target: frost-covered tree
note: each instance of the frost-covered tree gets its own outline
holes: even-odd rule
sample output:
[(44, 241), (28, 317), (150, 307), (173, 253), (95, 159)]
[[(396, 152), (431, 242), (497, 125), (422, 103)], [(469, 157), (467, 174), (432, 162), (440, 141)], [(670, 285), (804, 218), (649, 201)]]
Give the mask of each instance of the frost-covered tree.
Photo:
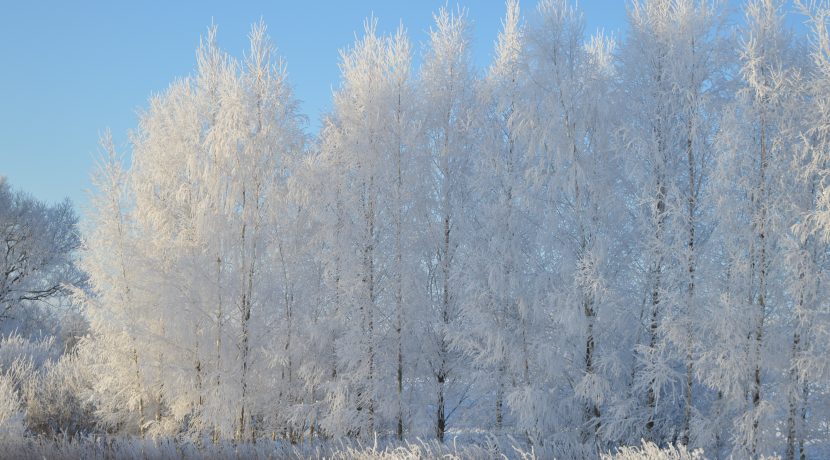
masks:
[[(724, 93), (727, 72), (726, 43), (720, 30), (724, 12), (720, 5), (706, 2), (657, 0), (634, 3), (629, 12), (630, 34), (621, 50), (620, 101), (625, 107), (621, 140), (631, 172), (631, 196), (626, 199), (635, 216), (639, 255), (635, 261), (645, 300), (640, 316), (645, 334), (636, 339), (638, 353), (634, 386), (645, 398), (645, 405), (635, 418), (644, 424), (630, 428), (653, 440), (678, 440), (683, 443), (691, 443), (697, 434), (692, 431), (696, 413), (695, 365), (701, 340), (698, 326), (704, 315), (699, 306), (706, 304), (706, 289), (700, 289), (699, 263), (704, 260), (706, 236), (711, 227), (707, 198), (714, 153), (712, 146)], [(678, 404), (683, 408), (679, 414), (673, 409)]]
[[(393, 36), (381, 36), (376, 31), (376, 20), (366, 22), (364, 37), (341, 55), (342, 86), (335, 95), (335, 107), (323, 133), (321, 156), (327, 176), (336, 188), (332, 205), (335, 214), (333, 240), (339, 250), (334, 256), (336, 312), (340, 320), (354, 318), (343, 326), (343, 335), (336, 345), (336, 390), (332, 395), (332, 411), (328, 426), (332, 431), (370, 434), (393, 427), (397, 436), (402, 437), (404, 426), (404, 343), (412, 298), (406, 285), (411, 284), (414, 267), (408, 254), (409, 242), (404, 240), (413, 230), (409, 211), (416, 165), (414, 160), (416, 125), (412, 116), (413, 105), (409, 45), (403, 29)], [(353, 252), (345, 248), (359, 248)]]
[(427, 236), (424, 240), (420, 257), (428, 272), (429, 285), (426, 286), (431, 317), (425, 318), (427, 326), (427, 343), (422, 351), (431, 373), (430, 379), (435, 384), (435, 435), (440, 441), (444, 441), (449, 419), (462, 402), (465, 387), (471, 384), (462, 371), (463, 360), (452, 344), (452, 330), (462, 327), (460, 305), (465, 288), (462, 273), (467, 253), (473, 249), (465, 238), (468, 233), (471, 204), (470, 181), (472, 162), (476, 140), (474, 78), (470, 58), (468, 22), (464, 11), (451, 12), (443, 7), (435, 16), (435, 26), (430, 31), (430, 44), (422, 65), (419, 87), (423, 106), (422, 119), (429, 170), (424, 178), (428, 184), (425, 188), (426, 214), (424, 224)]
[(480, 120), (482, 137), (480, 153), (474, 158), (471, 191), (477, 198), (473, 202), (471, 216), (475, 230), (470, 244), (479, 249), (471, 254), (465, 281), (470, 292), (460, 304), (467, 326), (464, 331), (457, 331), (456, 345), (470, 355), (480, 371), (478, 391), (493, 392), (493, 407), (481, 414), (489, 418), (497, 431), (505, 428), (508, 410), (507, 397), (515, 387), (529, 384), (530, 377), (527, 317), (520, 312), (532, 289), (528, 282), (525, 255), (534, 234), (529, 225), (524, 177), (528, 167), (527, 145), (518, 131), (518, 116), (524, 103), (524, 27), (521, 22), (518, 2), (507, 2), (507, 11), (496, 46), (496, 57), (485, 79), (479, 83)]
[[(135, 331), (130, 328), (134, 305), (132, 292), (134, 276), (137, 270), (136, 260), (131, 257), (131, 222), (127, 213), (130, 205), (127, 189), (127, 173), (122, 164), (122, 158), (117, 154), (110, 135), (106, 134), (102, 139), (103, 153), (91, 179), (98, 192), (91, 198), (91, 209), (86, 220), (84, 255), (81, 260), (81, 266), (89, 275), (90, 284), (86, 302), (86, 309), (91, 328), (102, 340), (94, 342), (99, 353), (93, 353), (99, 358), (88, 364), (93, 372), (104, 377), (95, 381), (92, 389), (101, 421), (109, 430), (143, 432), (145, 427), (144, 410), (144, 391), (142, 387), (138, 345)], [(109, 349), (110, 353), (100, 353), (101, 349)], [(106, 373), (100, 373), (105, 369), (111, 369)]]
[[(489, 325), (490, 342), (498, 347), (491, 356), (504, 356), (507, 364), (498, 373), (511, 383), (509, 407), (516, 420), (516, 426), (540, 443), (546, 443), (547, 433), (556, 432), (560, 446), (568, 446), (559, 455), (575, 455), (581, 443), (595, 443), (599, 424), (602, 380), (595, 371), (596, 312), (607, 300), (608, 251), (616, 250), (598, 235), (610, 236), (605, 225), (606, 215), (617, 213), (613, 200), (601, 200), (610, 190), (613, 168), (599, 169), (615, 162), (609, 145), (610, 133), (600, 115), (601, 104), (607, 101), (611, 74), (610, 43), (601, 37), (586, 42), (581, 14), (566, 2), (540, 2), (537, 19), (525, 30), (517, 28), (517, 4), (510, 4), (495, 63), (486, 82), (494, 96), (492, 122), (496, 133), (487, 141), (495, 155), (484, 157), (482, 170), (493, 171), (479, 186), (495, 188), (496, 195), (488, 207), (495, 215), (483, 213), (493, 253), (484, 255), (496, 265), (477, 275), (495, 299), (495, 325)], [(576, 381), (579, 394), (564, 390)], [(579, 365), (571, 359), (579, 355)]]
[(0, 177), (0, 271), (0, 325), (16, 317), (25, 316), (25, 306), (50, 301), (69, 294), (70, 286), (83, 283), (82, 275), (75, 266), (74, 252), (81, 245), (77, 228), (78, 218), (69, 200), (53, 205), (40, 202), (24, 192), (14, 191), (4, 177)]
[[(545, 254), (544, 261), (550, 284), (545, 287), (544, 303), (553, 306), (548, 316), (562, 332), (558, 361), (564, 365), (563, 371), (568, 377), (549, 371), (544, 379), (561, 388), (569, 380), (575, 382), (574, 393), (560, 417), (574, 429), (569, 441), (575, 445), (584, 444), (589, 452), (599, 446), (598, 433), (601, 426), (601, 406), (609, 390), (609, 381), (601, 369), (602, 359), (597, 345), (602, 341), (604, 322), (613, 316), (610, 310), (614, 287), (612, 256), (617, 251), (615, 229), (609, 224), (620, 217), (621, 204), (611, 197), (617, 160), (610, 147), (610, 119), (599, 116), (610, 97), (609, 84), (613, 75), (610, 56), (612, 44), (601, 35), (586, 43), (583, 13), (564, 2), (541, 2), (539, 8), (540, 23), (529, 34), (531, 81), (535, 82), (534, 93), (546, 95), (527, 113), (536, 125), (531, 140), (537, 162), (534, 174), (540, 182), (536, 215), (542, 217), (551, 233), (539, 235), (538, 242)], [(580, 358), (569, 366), (563, 362), (567, 355)]]
[(752, 457), (777, 450), (776, 431), (783, 429), (776, 422), (785, 412), (782, 408), (788, 394), (784, 362), (792, 359), (782, 350), (790, 350), (782, 336), (791, 309), (799, 310), (809, 292), (799, 279), (803, 265), (796, 253), (807, 242), (799, 237), (790, 238), (792, 228), (800, 219), (798, 208), (805, 205), (805, 192), (809, 195), (811, 180), (804, 181), (797, 168), (803, 135), (801, 120), (804, 108), (801, 92), (799, 50), (784, 23), (780, 2), (766, 0), (749, 3), (746, 8), (746, 25), (742, 32), (740, 64), (741, 87), (732, 106), (725, 112), (718, 141), (721, 154), (718, 169), (718, 209), (721, 220), (717, 237), (725, 274), (722, 280), (719, 324), (712, 324), (715, 344), (704, 356), (710, 369), (704, 370), (705, 380), (719, 393), (715, 406), (721, 417), (731, 417), (723, 430), (732, 433), (732, 453)]
[[(252, 28), (251, 48), (243, 63), (237, 62), (218, 50), (212, 30), (199, 52), (199, 75), (174, 83), (168, 91), (152, 99), (133, 138), (133, 164), (128, 173), (112, 166), (105, 169), (104, 186), (94, 202), (100, 216), (92, 225), (92, 233), (107, 233), (119, 257), (105, 259), (90, 252), (87, 258), (97, 291), (95, 301), (120, 310), (129, 341), (135, 342), (132, 352), (138, 386), (140, 423), (158, 433), (176, 432), (185, 423), (197, 434), (211, 430), (216, 437), (250, 438), (262, 425), (264, 407), (254, 403), (254, 397), (271, 378), (264, 353), (282, 343), (271, 331), (273, 313), (283, 309), (271, 294), (279, 265), (275, 262), (281, 253), (271, 225), (276, 212), (291, 159), (302, 151), (303, 139), (295, 103), (286, 82), (284, 66), (275, 58), (263, 24)], [(99, 328), (100, 341), (114, 340), (118, 332)], [(121, 200), (126, 196), (130, 201), (127, 210)], [(129, 212), (129, 226), (124, 222), (125, 211)]]

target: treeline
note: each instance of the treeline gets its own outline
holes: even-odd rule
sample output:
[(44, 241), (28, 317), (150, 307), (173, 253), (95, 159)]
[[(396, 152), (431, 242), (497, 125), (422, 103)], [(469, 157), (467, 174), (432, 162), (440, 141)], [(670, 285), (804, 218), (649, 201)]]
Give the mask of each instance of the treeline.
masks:
[(212, 28), (198, 50), (196, 71), (151, 99), (131, 137), (129, 168), (106, 136), (79, 263), (89, 276), (88, 287), (74, 292), (90, 323), (90, 333), (58, 362), (71, 362), (73, 387), (91, 430), (131, 436), (186, 438), (203, 442), (230, 440), (397, 437), (446, 439), (484, 432), (513, 436), (563, 458), (593, 457), (615, 446), (640, 444), (640, 439), (703, 448), (712, 457), (779, 454), (788, 459), (830, 455), (830, 352), (828, 133), (830, 125), (830, 9), (811, 4), (798, 10), (810, 30), (798, 35), (785, 25), (784, 1), (749, 0), (737, 19), (719, 1), (645, 0), (628, 4), (628, 27), (620, 43), (605, 35), (587, 36), (581, 12), (567, 0), (542, 0), (526, 21), (510, 0), (491, 66), (481, 73), (471, 66), (469, 22), (463, 10), (438, 12), (418, 69), (406, 30), (385, 36), (368, 20), (363, 36), (341, 54), (342, 80), (318, 137), (309, 138), (282, 64), (260, 23), (252, 28), (249, 49), (240, 60), (220, 50)]

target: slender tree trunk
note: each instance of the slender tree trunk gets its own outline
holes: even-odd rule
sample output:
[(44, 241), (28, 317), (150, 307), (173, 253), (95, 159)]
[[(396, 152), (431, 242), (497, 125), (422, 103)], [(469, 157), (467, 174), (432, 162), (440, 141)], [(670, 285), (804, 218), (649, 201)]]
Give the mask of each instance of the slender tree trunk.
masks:
[[(504, 197), (506, 209), (506, 215), (504, 219), (504, 237), (506, 243), (503, 268), (506, 285), (502, 294), (504, 298), (501, 303), (501, 309), (499, 321), (501, 334), (510, 334), (508, 318), (510, 318), (515, 302), (511, 279), (514, 271), (513, 246), (514, 238), (512, 225), (513, 219), (513, 178), (515, 163), (515, 142), (510, 127), (510, 117), (515, 110), (515, 104), (511, 102), (510, 110), (504, 120), (505, 126), (505, 133), (508, 144), (506, 164), (507, 186)], [(499, 431), (503, 428), (504, 402), (508, 377), (508, 366), (506, 351), (502, 344), (500, 363), (498, 369), (498, 382), (496, 402), (496, 426)], [(512, 84), (516, 83), (514, 78)]]
[(449, 369), (449, 347), (447, 336), (450, 324), (450, 298), (451, 244), (451, 212), (450, 189), (451, 172), (449, 155), (451, 155), (448, 129), (451, 125), (451, 113), (447, 111), (443, 136), (442, 155), (440, 159), (442, 180), (441, 186), (442, 198), (441, 208), (443, 216), (443, 231), (441, 247), (442, 253), (441, 261), (442, 271), (441, 327), (439, 346), (439, 368), (436, 376), (437, 384), (436, 436), (439, 441), (443, 443), (446, 429), (445, 395), (445, 387)]
[[(503, 403), (505, 395), (505, 383), (506, 365), (505, 360), (503, 357), (498, 367), (497, 381), (498, 379), (495, 406), (495, 423), (497, 432), (501, 432), (503, 425)], [(504, 350), (502, 350), (501, 354), (504, 354)]]
[(449, 254), (450, 246), (450, 221), (449, 214), (446, 213), (443, 220), (443, 229), (444, 229), (442, 266), (443, 278), (442, 301), (442, 328), (439, 347), (440, 365), (437, 375), (438, 392), (436, 418), (436, 436), (440, 442), (444, 442), (444, 438), (446, 426), (445, 409), (445, 385), (448, 367), (448, 356), (449, 348), (446, 335), (449, 327), (449, 322), (450, 318), (449, 314), (450, 290), (449, 282), (450, 268)]
[(198, 396), (197, 400), (197, 404), (200, 410), (202, 408), (204, 400), (203, 390), (203, 386), (202, 367), (201, 360), (197, 358), (195, 362), (196, 380), (196, 389)]
[(375, 276), (374, 272), (375, 216), (374, 178), (370, 177), (368, 186), (364, 184), (364, 214), (366, 226), (365, 244), (363, 250), (363, 280), (366, 290), (367, 302), (361, 306), (365, 328), (366, 352), (366, 358), (368, 369), (367, 379), (365, 391), (369, 394), (363, 396), (366, 401), (368, 435), (374, 434), (375, 430), (374, 418), (375, 402), (374, 373), (375, 358), (374, 341), (374, 313), (376, 298)]
[(240, 305), (241, 319), (240, 358), (242, 365), (242, 369), (240, 377), (241, 393), (240, 410), (237, 439), (241, 441), (246, 436), (247, 420), (251, 415), (246, 413), (248, 386), (248, 378), (250, 354), (250, 325), (254, 270), (255, 243), (252, 247), (251, 256), (249, 261), (247, 246), (247, 218), (248, 218), (245, 187), (242, 191), (242, 205), (241, 210), (243, 222), (241, 233), (240, 245), (242, 254), (241, 265), (243, 273), (242, 280), (242, 295)]
[(241, 387), (240, 415), (239, 417), (237, 439), (241, 441), (245, 435), (246, 424), (247, 382), (248, 364), (249, 342), (249, 329), (250, 311), (247, 302), (247, 296), (243, 294), (242, 336), (241, 337), (241, 350), (242, 372), (240, 377)]
[[(661, 306), (661, 283), (663, 256), (661, 247), (659, 253), (652, 269), (651, 314), (649, 329), (649, 347), (652, 353), (656, 352), (658, 337), (659, 318)], [(661, 177), (658, 181), (658, 189), (656, 205), (657, 223), (655, 231), (655, 240), (658, 244), (662, 243), (666, 208), (666, 189)], [(653, 441), (653, 431), (655, 422), (656, 402), (656, 394), (654, 386), (653, 378), (648, 385), (647, 396), (648, 417), (646, 425), (646, 430)]]
[[(594, 376), (594, 363), (595, 343), (594, 330), (596, 315), (593, 296), (587, 289), (587, 287), (583, 287), (582, 292), (582, 308), (586, 321), (585, 358), (585, 373), (590, 376)], [(584, 422), (591, 432), (592, 435), (596, 440), (600, 426), (600, 410), (595, 401), (587, 401), (584, 413)], [(584, 228), (581, 228), (582, 234), (580, 246), (580, 257), (585, 257), (587, 249), (587, 241)], [(586, 435), (584, 441), (588, 441)]]
[(797, 428), (799, 413), (799, 404), (805, 403), (799, 401), (800, 395), (800, 379), (797, 362), (801, 346), (801, 321), (800, 314), (803, 310), (805, 301), (803, 281), (805, 277), (803, 269), (799, 273), (799, 295), (797, 304), (795, 309), (796, 317), (792, 342), (791, 349), (789, 376), (791, 386), (789, 391), (788, 398), (787, 439), (787, 444), (785, 456), (785, 460), (794, 460), (796, 452), (796, 444), (800, 443), (797, 439), (798, 435)]
[[(218, 400), (221, 398), (221, 374), (222, 370), (221, 359), (222, 336), (223, 310), (222, 295), (221, 272), (221, 266), (222, 262), (221, 257), (217, 251), (216, 268), (217, 309), (216, 312), (216, 318), (217, 330), (215, 343), (216, 365), (216, 392), (215, 399)], [(220, 434), (218, 427), (214, 424), (213, 440), (214, 444), (218, 443)]]
[(284, 310), (284, 318), (286, 326), (285, 341), (283, 348), (286, 358), (286, 365), (283, 369), (282, 375), (284, 379), (287, 377), (287, 384), (284, 386), (289, 394), (287, 397), (290, 405), (292, 401), (291, 393), (293, 390), (293, 377), (292, 373), (293, 369), (291, 351), (291, 345), (293, 329), (293, 301), (291, 291), (291, 285), (288, 274), (287, 267), (285, 260), (282, 241), (278, 245), (278, 251), (282, 268), (284, 290), (283, 294)]
[[(339, 317), (340, 313), (342, 299), (341, 286), (341, 270), (342, 272), (340, 253), (340, 241), (342, 236), (343, 216), (343, 205), (341, 195), (341, 189), (338, 185), (336, 197), (336, 222), (334, 244), (335, 249), (334, 274), (334, 315), (335, 321), (340, 321)], [(338, 373), (337, 368), (338, 364), (337, 347), (337, 342), (339, 325), (335, 322), (331, 346), (332, 367), (331, 374), (332, 380), (336, 380)]]
[[(121, 275), (124, 286), (123, 299), (127, 305), (131, 305), (131, 291), (126, 268), (124, 241), (125, 242), (124, 219), (118, 199), (115, 195), (112, 195), (110, 204), (117, 213), (117, 229)], [(144, 436), (145, 422), (144, 406), (143, 389), (141, 385), (141, 374), (139, 362), (138, 350), (135, 337), (131, 337), (132, 347), (132, 357), (135, 370), (135, 390), (139, 395), (138, 407), (139, 417), (139, 433), (142, 438)]]
[[(133, 359), (135, 370), (136, 386), (136, 390), (140, 395), (144, 395), (141, 386), (141, 379), (139, 363), (138, 354), (137, 348), (134, 347), (132, 351)], [(144, 435), (145, 420), (144, 409), (144, 401), (143, 396), (139, 396), (139, 405), (138, 409), (139, 415), (139, 433), (142, 438)]]
[(195, 349), (196, 349), (195, 369), (196, 373), (196, 388), (198, 396), (197, 402), (200, 410), (204, 402), (202, 368), (202, 364), (199, 351), (199, 342), (197, 341)]
[(375, 238), (375, 201), (373, 195), (370, 202), (370, 214), (369, 229), (370, 241), (368, 263), (369, 285), (368, 326), (368, 336), (367, 334), (368, 346), (369, 374), (368, 373), (369, 385), (368, 427), (370, 435), (376, 432), (374, 417), (375, 405), (375, 378), (374, 371), (375, 361), (374, 338), (374, 315), (376, 299), (375, 274), (374, 260)]
[(403, 152), (402, 127), (402, 112), (401, 89), (399, 85), (398, 89), (397, 122), (398, 126), (397, 135), (398, 149), (396, 159), (397, 178), (396, 183), (396, 202), (395, 229), (395, 255), (396, 273), (395, 286), (396, 290), (395, 295), (396, 317), (395, 328), (397, 344), (397, 369), (396, 378), (397, 416), (396, 434), (399, 441), (403, 441), (403, 338), (402, 334), (403, 316), (403, 279), (402, 246), (403, 218), (402, 214), (403, 208), (402, 160)]
[(800, 340), (800, 334), (797, 329), (793, 336), (791, 351), (791, 360), (789, 374), (791, 388), (788, 395), (787, 439), (787, 444), (785, 456), (785, 460), (794, 460), (796, 451), (797, 438), (796, 428), (798, 415), (799, 395), (799, 390), (798, 386), (799, 380), (795, 360), (797, 359)]
[[(754, 333), (754, 354), (755, 362), (752, 389), (752, 401), (753, 409), (757, 411), (761, 401), (761, 357), (766, 309), (766, 285), (767, 279), (766, 242), (767, 204), (766, 200), (767, 190), (766, 178), (767, 160), (766, 131), (765, 118), (762, 114), (760, 125), (760, 157), (758, 213), (757, 233), (759, 248), (758, 271), (759, 269), (758, 287), (756, 327)], [(759, 420), (756, 413), (753, 418), (750, 457), (756, 457)]]
[[(654, 232), (654, 241), (657, 246), (655, 257), (651, 271), (651, 317), (649, 327), (649, 348), (652, 354), (656, 354), (658, 338), (658, 330), (661, 311), (661, 298), (663, 262), (663, 237), (665, 223), (667, 216), (666, 202), (667, 198), (667, 188), (664, 168), (667, 160), (667, 146), (664, 109), (662, 101), (658, 101), (657, 112), (660, 118), (655, 122), (653, 129), (657, 144), (657, 156), (655, 169), (656, 177), (656, 191), (654, 210), (655, 225)], [(654, 429), (656, 413), (656, 405), (657, 397), (654, 386), (655, 382), (652, 378), (647, 388), (647, 406), (648, 412), (646, 426), (646, 430), (650, 439), (654, 440)], [(658, 62), (656, 80), (656, 89), (661, 92), (663, 88), (662, 82), (663, 72), (662, 62)]]
[[(162, 417), (162, 409), (164, 385), (164, 380), (160, 377), (164, 374), (165, 362), (165, 357), (164, 353), (160, 351), (158, 355), (159, 371), (159, 386), (156, 395), (156, 407), (155, 420), (157, 424), (160, 424)], [(163, 322), (159, 322), (161, 339), (163, 342), (166, 332)]]
[[(805, 378), (802, 385), (801, 405), (800, 409), (801, 421), (801, 429), (804, 430), (807, 426), (807, 405), (809, 394), (809, 382)], [(798, 438), (798, 443), (800, 455), (800, 460), (806, 460), (805, 437), (803, 433)]]
[(692, 327), (693, 321), (692, 317), (695, 306), (695, 290), (696, 286), (695, 277), (696, 268), (695, 245), (695, 230), (697, 222), (696, 215), (697, 209), (697, 189), (696, 168), (692, 137), (693, 131), (691, 115), (687, 123), (687, 139), (686, 146), (689, 187), (687, 201), (687, 230), (688, 234), (687, 249), (687, 285), (686, 328), (686, 369), (684, 395), (684, 412), (680, 443), (687, 446), (690, 440), (690, 429), (693, 407), (693, 346)]
[[(443, 369), (441, 369), (437, 377), (438, 389), (437, 401), (436, 420), (436, 436), (439, 442), (443, 443), (444, 441), (446, 427), (445, 410), (445, 390), (444, 386), (446, 377)], [(442, 367), (446, 365), (442, 360)]]
[(722, 427), (721, 418), (723, 402), (723, 393), (719, 390), (717, 393), (717, 398), (715, 402), (715, 418), (716, 426), (714, 431), (715, 433), (714, 454), (716, 459), (720, 459), (721, 452), (722, 448), (721, 427)]
[[(589, 288), (584, 282), (580, 282), (580, 293), (582, 300), (582, 310), (586, 322), (585, 345), (585, 364), (584, 371), (587, 376), (594, 376), (594, 371), (595, 336), (594, 331), (596, 316), (594, 305), (595, 298)], [(577, 256), (582, 264), (588, 256), (588, 235), (583, 220), (584, 209), (588, 206), (582, 206), (582, 200), (578, 177), (576, 177), (576, 170), (574, 170), (574, 193), (575, 211), (579, 220), (579, 231), (580, 241)], [(591, 436), (596, 440), (599, 432), (601, 415), (599, 407), (594, 400), (585, 402), (583, 422), (587, 430), (583, 434), (583, 442), (587, 442)], [(578, 158), (578, 151), (575, 141), (572, 145), (574, 158)], [(570, 136), (573, 142), (574, 136), (572, 132)]]
[[(586, 334), (585, 371), (587, 375), (594, 375), (594, 350), (595, 346), (594, 337), (595, 312), (592, 303), (586, 298), (583, 305), (584, 313), (588, 322)], [(593, 434), (596, 439), (600, 426), (600, 418), (601, 414), (598, 406), (595, 401), (591, 401), (586, 405), (585, 420), (587, 424), (591, 425)]]

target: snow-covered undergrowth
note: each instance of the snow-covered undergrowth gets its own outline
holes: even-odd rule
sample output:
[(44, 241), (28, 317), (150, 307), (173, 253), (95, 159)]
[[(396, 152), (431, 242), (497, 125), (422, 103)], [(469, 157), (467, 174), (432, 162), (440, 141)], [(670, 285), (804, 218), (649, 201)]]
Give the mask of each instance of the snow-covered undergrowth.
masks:
[(15, 391), (11, 378), (5, 375), (0, 375), (0, 442), (18, 438), (22, 436), (25, 430), (24, 423), (24, 418), (21, 406), (21, 402)]
[[(364, 444), (356, 442), (336, 442), (293, 445), (280, 442), (265, 442), (238, 444), (227, 442), (200, 446), (189, 442), (181, 443), (170, 440), (156, 440), (133, 438), (75, 438), (56, 440), (40, 437), (19, 440), (6, 445), (5, 451), (20, 459), (108, 459), (112, 458), (123, 459), (281, 459), (403, 459), (439, 458), (470, 459), (504, 458), (499, 451), (476, 445), (464, 446), (421, 441), (392, 445)], [(509, 458), (538, 458), (519, 450), (503, 454)]]
[(640, 446), (619, 448), (615, 454), (606, 454), (602, 456), (603, 460), (702, 460), (706, 458), (701, 449), (689, 451), (685, 446), (674, 446), (670, 445), (662, 449), (653, 443), (645, 442)]
[[(216, 444), (199, 445), (189, 442), (179, 442), (169, 439), (110, 438), (90, 437), (56, 439), (44, 437), (21, 438), (3, 443), (3, 452), (19, 459), (113, 459), (141, 460), (184, 459), (352, 459), (360, 460), (469, 459), (506, 459), (529, 460), (555, 458), (543, 449), (514, 446), (507, 442), (502, 443), (492, 439), (482, 443), (464, 443), (450, 442), (443, 444), (436, 441), (417, 441), (398, 443), (365, 443), (350, 441), (293, 445), (280, 442), (265, 442), (238, 444), (227, 442)], [(706, 458), (702, 450), (689, 451), (683, 446), (661, 448), (651, 443), (644, 442), (641, 446), (619, 448), (613, 453), (609, 452), (601, 455), (602, 460), (702, 460)]]

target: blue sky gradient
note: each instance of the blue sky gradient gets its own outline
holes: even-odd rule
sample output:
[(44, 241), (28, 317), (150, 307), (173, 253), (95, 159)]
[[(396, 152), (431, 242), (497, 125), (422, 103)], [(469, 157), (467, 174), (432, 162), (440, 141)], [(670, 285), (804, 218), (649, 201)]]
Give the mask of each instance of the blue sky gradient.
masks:
[[(290, 81), (310, 121), (309, 132), (316, 132), (323, 114), (330, 109), (331, 90), (338, 85), (339, 49), (349, 46), (362, 30), (364, 19), (373, 13), (378, 19), (380, 32), (394, 31), (402, 20), (419, 56), (422, 52), (434, 11), (446, 4), (444, 0), (375, 0), (329, 1), (321, 0), (250, 2), (190, 1), (89, 2), (18, 0), (5, 4), (0, 15), (0, 137), (0, 175), (6, 176), (12, 185), (50, 203), (69, 196), (83, 211), (100, 133), (109, 127), (120, 150), (128, 151), (127, 132), (137, 124), (137, 112), (146, 105), (149, 95), (163, 91), (173, 79), (191, 74), (195, 66), (195, 49), (210, 23), (217, 24), (220, 47), (239, 57), (247, 47), (247, 36), (251, 24), (263, 18), (281, 56), (286, 60)], [(505, 6), (501, 0), (469, 0), (461, 2), (473, 23), (474, 61), (479, 70), (488, 65)], [(581, 0), (589, 34), (600, 28), (617, 35), (625, 26), (625, 0)], [(535, 7), (535, 1), (524, 1), (521, 7), (526, 15)]]

